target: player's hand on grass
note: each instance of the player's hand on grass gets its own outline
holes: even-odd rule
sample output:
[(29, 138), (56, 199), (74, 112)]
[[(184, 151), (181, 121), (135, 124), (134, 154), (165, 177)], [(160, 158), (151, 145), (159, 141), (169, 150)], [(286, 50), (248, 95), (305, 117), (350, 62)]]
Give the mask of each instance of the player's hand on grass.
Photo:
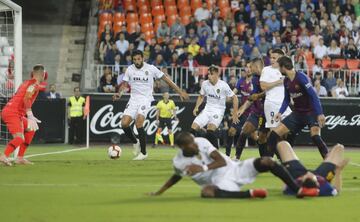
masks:
[(186, 171), (187, 175), (191, 176), (196, 174), (200, 172), (203, 172), (203, 167), (199, 165), (193, 164), (190, 165), (186, 167)]
[(282, 120), (281, 119), (282, 114), (281, 113), (277, 113), (274, 117), (274, 121), (278, 122)]
[(324, 125), (325, 127), (325, 120), (326, 120), (324, 115), (322, 114), (320, 115), (319, 115), (317, 119), (318, 119), (319, 126), (322, 128)]
[(198, 108), (196, 106), (193, 111), (193, 115), (196, 116), (197, 116), (198, 110)]

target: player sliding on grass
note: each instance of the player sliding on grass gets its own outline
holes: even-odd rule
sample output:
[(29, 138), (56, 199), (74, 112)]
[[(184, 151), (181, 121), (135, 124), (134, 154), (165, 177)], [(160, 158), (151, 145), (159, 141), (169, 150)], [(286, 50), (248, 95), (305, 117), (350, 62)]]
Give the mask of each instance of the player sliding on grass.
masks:
[[(299, 186), (306, 184), (307, 187), (313, 187), (319, 189), (319, 196), (334, 196), (338, 194), (341, 190), (342, 184), (342, 179), (341, 174), (343, 169), (348, 163), (350, 159), (344, 159), (343, 155), (344, 153), (344, 146), (340, 144), (335, 145), (331, 151), (330, 151), (325, 159), (314, 171), (310, 171), (302, 165), (291, 146), (288, 142), (282, 141), (277, 146), (278, 152), (283, 162), (283, 164), (294, 178), (297, 178), (297, 182)], [(284, 194), (292, 195), (296, 194), (292, 190), (287, 187), (284, 191)], [(334, 181), (334, 187), (330, 184), (333, 179)]]
[(42, 81), (47, 80), (47, 73), (44, 69), (43, 65), (38, 64), (33, 67), (32, 78), (24, 82), (18, 89), (16, 93), (6, 105), (2, 111), (1, 116), (13, 138), (7, 145), (5, 149), (4, 154), (0, 156), (0, 162), (10, 167), (12, 164), (8, 158), (14, 151), (18, 147), (20, 147), (18, 155), (15, 163), (24, 165), (33, 163), (24, 158), (25, 151), (31, 142), (35, 133), (39, 129), (38, 125), (41, 121), (34, 117), (31, 109), (32, 105), (40, 91), (44, 91), (46, 88), (46, 83)]
[(176, 144), (179, 146), (180, 150), (173, 160), (175, 172), (173, 176), (161, 187), (159, 191), (149, 194), (155, 196), (160, 195), (179, 181), (186, 175), (190, 176), (194, 182), (203, 187), (202, 192), (202, 197), (229, 198), (245, 198), (258, 197), (263, 198), (267, 196), (267, 191), (263, 189), (253, 189), (245, 191), (240, 191), (242, 186), (253, 182), (258, 174), (269, 171), (287, 184), (295, 194), (296, 192), (298, 196), (312, 196), (317, 194), (317, 189), (312, 188), (310, 189), (304, 187), (300, 188), (284, 166), (276, 162), (272, 158), (266, 157), (249, 159), (239, 162), (232, 161), (229, 157), (217, 151), (215, 147), (207, 140), (199, 137), (195, 138), (189, 132), (181, 132), (176, 140)]
[[(154, 78), (163, 80), (180, 95), (181, 100), (185, 99), (188, 100), (189, 98), (188, 94), (180, 89), (170, 78), (170, 77), (162, 72), (154, 66), (144, 62), (142, 51), (137, 50), (132, 53), (132, 60), (134, 64), (128, 67), (126, 71), (123, 79), (126, 83), (121, 86), (118, 93), (114, 94), (113, 99), (116, 100), (120, 99), (128, 85), (129, 84), (131, 88), (130, 98), (123, 115), (121, 122), (122, 129), (124, 130), (125, 134), (131, 141), (134, 145), (134, 153), (135, 157), (134, 160), (143, 160), (147, 158), (146, 145), (146, 137), (143, 125), (147, 115), (147, 113), (151, 106), (151, 102), (154, 100), (153, 95), (153, 90)], [(130, 125), (133, 120), (135, 120), (135, 124), (138, 132), (138, 140), (134, 135)]]

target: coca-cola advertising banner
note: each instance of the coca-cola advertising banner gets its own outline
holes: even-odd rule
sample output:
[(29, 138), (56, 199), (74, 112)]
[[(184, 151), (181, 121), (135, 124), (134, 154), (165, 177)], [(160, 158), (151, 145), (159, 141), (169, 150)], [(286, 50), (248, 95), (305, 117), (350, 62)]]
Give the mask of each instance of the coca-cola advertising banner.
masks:
[[(322, 103), (326, 118), (326, 125), (322, 130), (322, 135), (327, 144), (343, 143), (347, 145), (360, 146), (360, 100), (345, 100), (325, 99)], [(91, 96), (90, 128), (90, 139), (92, 142), (109, 141), (113, 138), (119, 137), (121, 142), (125, 143), (129, 142), (123, 133), (120, 122), (125, 108), (128, 101), (128, 97), (123, 98), (122, 100), (113, 102), (110, 96)], [(173, 130), (175, 133), (181, 130), (189, 130), (194, 119), (192, 112), (195, 105), (196, 97), (192, 97), (190, 101), (186, 102), (182, 102), (174, 97), (177, 108), (178, 106), (177, 115), (180, 121), (173, 121)], [(156, 102), (154, 102), (149, 112), (144, 125), (145, 131), (148, 136), (148, 142), (154, 141), (154, 136), (157, 129), (156, 122)], [(299, 135), (296, 140), (296, 144), (312, 144), (308, 129), (304, 129)], [(162, 97), (155, 97), (157, 102)], [(167, 128), (162, 134), (167, 135)]]

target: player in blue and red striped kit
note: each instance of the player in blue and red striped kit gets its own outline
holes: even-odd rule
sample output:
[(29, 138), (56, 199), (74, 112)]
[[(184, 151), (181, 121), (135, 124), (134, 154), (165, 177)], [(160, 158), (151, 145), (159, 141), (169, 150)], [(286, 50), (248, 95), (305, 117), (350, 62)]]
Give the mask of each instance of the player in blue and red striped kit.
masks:
[(320, 135), (321, 127), (325, 126), (325, 117), (318, 97), (307, 75), (301, 72), (295, 71), (291, 58), (284, 56), (278, 59), (279, 68), (281, 73), (286, 76), (284, 80), (285, 91), (285, 97), (279, 112), (275, 116), (275, 120), (280, 120), (282, 114), (290, 104), (290, 98), (293, 100), (294, 104), (291, 114), (284, 119), (279, 126), (272, 131), (268, 139), (268, 145), (269, 151), (273, 154), (276, 150), (276, 145), (281, 138), (290, 132), (295, 135), (307, 125), (310, 129), (311, 139), (318, 148), (321, 155), (325, 160), (325, 158), (328, 152), (328, 147), (322, 139)]

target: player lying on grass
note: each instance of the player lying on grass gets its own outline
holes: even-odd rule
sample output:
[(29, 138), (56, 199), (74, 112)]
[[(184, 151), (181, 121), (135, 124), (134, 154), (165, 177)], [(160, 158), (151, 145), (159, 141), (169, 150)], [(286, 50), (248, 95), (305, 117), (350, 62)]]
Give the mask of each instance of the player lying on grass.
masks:
[(267, 191), (263, 189), (253, 189), (245, 191), (240, 191), (242, 186), (254, 182), (258, 173), (269, 172), (278, 177), (288, 185), (294, 193), (301, 197), (304, 196), (311, 196), (316, 195), (318, 189), (314, 188), (308, 189), (309, 188), (300, 187), (286, 169), (286, 168), (269, 157), (253, 158), (237, 162), (233, 161), (225, 155), (220, 153), (216, 149), (207, 139), (198, 137), (194, 138), (189, 132), (181, 132), (176, 140), (176, 144), (180, 149), (178, 153), (173, 160), (175, 172), (173, 176), (156, 192), (149, 194), (155, 196), (160, 195), (179, 181), (186, 175), (190, 176), (194, 182), (203, 187), (201, 197), (230, 198), (244, 198), (259, 197), (263, 198), (267, 196)]
[[(335, 145), (331, 151), (328, 154), (325, 159), (315, 170), (311, 171), (302, 165), (291, 146), (288, 142), (283, 141), (278, 144), (277, 149), (285, 167), (294, 178), (297, 178), (297, 182), (300, 187), (306, 184), (307, 187), (311, 187), (318, 188), (319, 196), (334, 196), (338, 194), (341, 190), (342, 184), (342, 180), (341, 173), (343, 169), (348, 163), (350, 159), (344, 159), (343, 155), (344, 153), (344, 146), (340, 144)], [(295, 194), (292, 190), (286, 187), (283, 194), (293, 195)], [(334, 180), (334, 186), (330, 185), (332, 180)]]

